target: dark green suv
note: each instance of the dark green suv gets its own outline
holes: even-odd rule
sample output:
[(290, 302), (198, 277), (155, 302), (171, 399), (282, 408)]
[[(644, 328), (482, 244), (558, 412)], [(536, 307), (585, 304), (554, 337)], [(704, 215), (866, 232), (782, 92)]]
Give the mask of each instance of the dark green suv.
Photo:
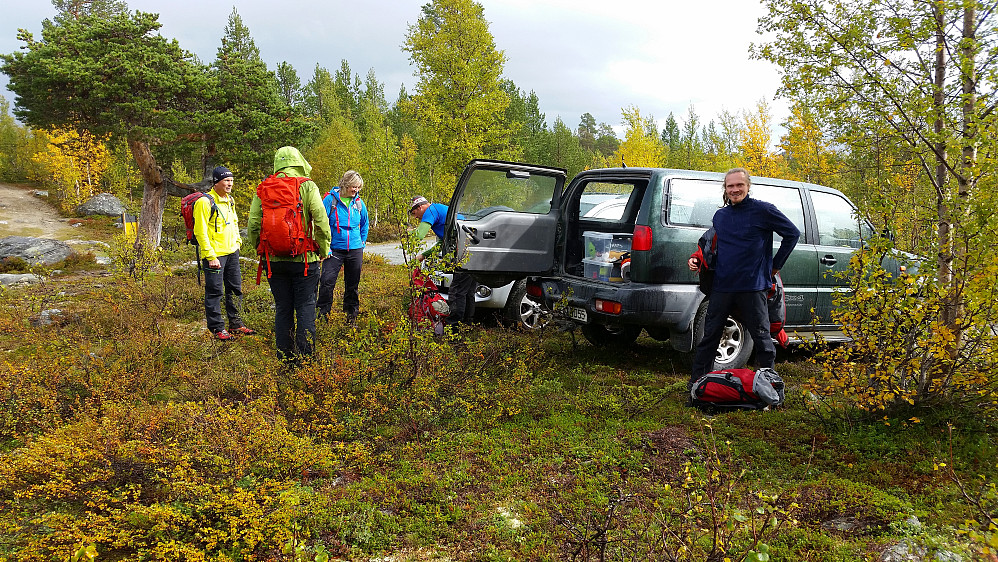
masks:
[[(722, 201), (723, 173), (651, 168), (618, 168), (583, 171), (568, 183), (565, 170), (507, 162), (474, 160), (465, 168), (451, 202), (446, 241), (449, 248), (469, 257), (465, 267), (484, 284), (496, 286), (529, 276), (531, 293), (552, 309), (560, 300), (588, 340), (596, 345), (626, 344), (635, 340), (643, 328), (653, 338), (669, 341), (678, 351), (691, 352), (701, 332), (707, 303), (686, 263)], [(875, 233), (868, 222), (858, 216), (854, 205), (838, 190), (802, 182), (753, 177), (750, 196), (773, 203), (800, 228), (801, 238), (781, 273), (786, 288), (786, 331), (794, 344), (820, 333), (827, 341), (842, 340), (842, 333), (830, 318), (833, 296), (843, 283), (835, 274), (847, 268), (851, 254)], [(753, 343), (736, 320), (730, 318), (717, 355), (717, 368), (742, 366), (751, 354)], [(898, 263), (884, 264), (887, 269), (898, 274)], [(465, 217), (455, 221), (455, 211)]]

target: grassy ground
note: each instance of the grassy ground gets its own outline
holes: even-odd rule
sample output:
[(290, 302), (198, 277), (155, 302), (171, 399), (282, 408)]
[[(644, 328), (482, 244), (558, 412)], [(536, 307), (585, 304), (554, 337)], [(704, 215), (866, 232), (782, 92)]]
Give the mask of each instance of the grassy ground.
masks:
[[(777, 368), (790, 384), (787, 406), (776, 411), (706, 416), (684, 405), (689, 358), (645, 336), (628, 349), (600, 349), (569, 333), (511, 331), (491, 321), (443, 338), (409, 328), (404, 312), (408, 297), (404, 268), (366, 262), (361, 286), (362, 314), (356, 327), (346, 326), (342, 314), (320, 323), (315, 360), (297, 371), (282, 369), (273, 354), (272, 303), (266, 284), (254, 285), (256, 266), (244, 264), (245, 318), (260, 334), (230, 343), (215, 342), (204, 329), (201, 289), (192, 270), (150, 274), (142, 279), (80, 268), (39, 285), (3, 290), (0, 299), (0, 560), (63, 560), (81, 546), (95, 545), (99, 560), (320, 560), (324, 554), (347, 560), (766, 560), (879, 560), (882, 552), (900, 543), (922, 548), (928, 557), (940, 549), (978, 560), (984, 539), (968, 537), (966, 521), (995, 513), (993, 503), (973, 504), (981, 485), (996, 481), (993, 425), (963, 411), (914, 412), (871, 423), (817, 417), (800, 385), (816, 373), (803, 352), (781, 354)], [(37, 323), (43, 310), (59, 309), (50, 326)]]

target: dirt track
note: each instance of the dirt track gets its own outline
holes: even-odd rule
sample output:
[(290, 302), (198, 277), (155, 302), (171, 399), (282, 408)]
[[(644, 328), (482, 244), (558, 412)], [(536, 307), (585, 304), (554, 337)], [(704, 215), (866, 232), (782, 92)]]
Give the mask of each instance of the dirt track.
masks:
[(0, 183), (0, 237), (13, 236), (23, 236), (54, 239), (64, 241), (81, 239), (81, 233), (79, 229), (70, 226), (67, 219), (61, 217), (56, 209), (45, 200), (33, 195), (34, 188), (22, 188)]

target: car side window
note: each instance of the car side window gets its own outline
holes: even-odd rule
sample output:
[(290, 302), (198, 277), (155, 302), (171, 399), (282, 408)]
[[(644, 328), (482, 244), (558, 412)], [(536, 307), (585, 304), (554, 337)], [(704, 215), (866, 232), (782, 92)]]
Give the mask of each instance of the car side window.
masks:
[(669, 191), (667, 215), (669, 224), (691, 226), (705, 229), (711, 227), (714, 213), (722, 206), (722, 184), (718, 181), (693, 180), (676, 178), (669, 181)]
[(515, 173), (485, 169), (476, 169), (468, 181), (460, 200), (458, 212), (470, 220), (478, 219), (497, 211), (512, 211), (535, 214), (548, 214), (551, 209), (551, 199), (557, 183), (556, 177), (537, 174)]
[(859, 216), (856, 210), (849, 201), (836, 194), (812, 191), (811, 196), (815, 207), (819, 241), (820, 245), (860, 248), (863, 240), (872, 237), (873, 231), (869, 224)]
[[(800, 190), (796, 188), (753, 184), (750, 189), (750, 195), (759, 200), (771, 203), (792, 221), (804, 237), (805, 230), (804, 209)], [(774, 233), (774, 242), (781, 240), (780, 236)]]

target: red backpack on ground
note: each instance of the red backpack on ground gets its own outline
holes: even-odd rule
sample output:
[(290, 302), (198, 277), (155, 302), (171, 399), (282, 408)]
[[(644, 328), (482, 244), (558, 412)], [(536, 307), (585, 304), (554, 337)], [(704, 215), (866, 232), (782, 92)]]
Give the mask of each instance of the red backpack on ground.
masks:
[(262, 204), (262, 213), (260, 237), (257, 251), (261, 259), (257, 277), (258, 285), (264, 261), (267, 263), (267, 277), (271, 278), (270, 256), (294, 257), (310, 251), (316, 251), (317, 247), (312, 237), (311, 223), (304, 225), (303, 203), (300, 191), (301, 183), (311, 180), (306, 177), (289, 177), (281, 171), (270, 176), (258, 185), (256, 193)]
[(691, 405), (710, 413), (728, 410), (757, 410), (781, 405), (785, 398), (785, 384), (781, 377), (772, 369), (764, 368), (754, 371), (750, 369), (741, 368), (709, 372), (694, 383), (690, 391)]
[(438, 335), (443, 335), (443, 320), (449, 313), (449, 307), (446, 300), (440, 293), (438, 288), (431, 278), (425, 274), (418, 267), (412, 270), (411, 277), (412, 286), (414, 290), (414, 296), (409, 308), (410, 318), (414, 325), (431, 329)]
[(181, 203), (181, 214), (185, 222), (187, 243), (195, 246), (196, 260), (198, 268), (198, 276), (199, 286), (201, 283), (201, 266), (200, 249), (194, 231), (195, 222), (194, 215), (194, 209), (196, 202), (203, 197), (207, 197), (211, 206), (209, 221), (218, 216), (218, 208), (212, 196), (205, 192), (196, 191), (183, 197)]

